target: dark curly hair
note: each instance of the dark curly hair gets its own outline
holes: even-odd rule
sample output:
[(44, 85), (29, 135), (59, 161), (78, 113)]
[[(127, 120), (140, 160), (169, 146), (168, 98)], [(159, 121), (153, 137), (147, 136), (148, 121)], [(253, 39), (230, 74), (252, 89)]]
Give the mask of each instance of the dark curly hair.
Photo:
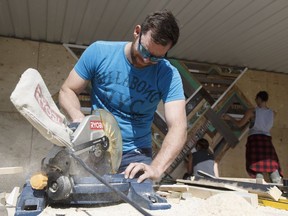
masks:
[(172, 43), (172, 47), (177, 43), (179, 36), (180, 33), (176, 18), (174, 16), (171, 11), (165, 10), (161, 10), (163, 11), (157, 11), (150, 14), (146, 17), (144, 21), (141, 25), (141, 30), (143, 34), (146, 34), (150, 29), (151, 31), (152, 40), (157, 44), (159, 44), (165, 46), (169, 44), (170, 43)]
[(265, 91), (261, 91), (257, 93), (256, 98), (256, 99), (259, 98), (263, 101), (266, 102), (268, 101), (269, 97), (268, 93)]
[(209, 143), (206, 139), (202, 138), (198, 140), (196, 144), (196, 148), (206, 150), (210, 149), (209, 148)]

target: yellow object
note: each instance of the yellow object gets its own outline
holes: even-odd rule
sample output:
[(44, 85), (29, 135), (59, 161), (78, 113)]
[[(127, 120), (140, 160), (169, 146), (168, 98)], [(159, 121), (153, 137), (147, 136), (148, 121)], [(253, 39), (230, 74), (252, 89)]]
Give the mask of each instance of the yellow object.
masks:
[(280, 199), (277, 201), (276, 201), (262, 198), (258, 198), (258, 201), (260, 205), (264, 206), (268, 206), (279, 209), (284, 210), (288, 210), (288, 200), (286, 199)]
[(36, 173), (38, 174), (35, 174), (31, 177), (30, 182), (32, 188), (37, 190), (41, 190), (45, 188), (47, 185), (48, 178), (45, 174), (41, 173)]
[(111, 167), (111, 169), (110, 173), (114, 174), (117, 173), (119, 167), (122, 159), (122, 139), (121, 132), (116, 119), (115, 118), (111, 113), (105, 110), (101, 109), (95, 109), (97, 110), (93, 110), (92, 115), (100, 115), (101, 120), (105, 134), (108, 138), (109, 142), (109, 147), (106, 153), (109, 162)]

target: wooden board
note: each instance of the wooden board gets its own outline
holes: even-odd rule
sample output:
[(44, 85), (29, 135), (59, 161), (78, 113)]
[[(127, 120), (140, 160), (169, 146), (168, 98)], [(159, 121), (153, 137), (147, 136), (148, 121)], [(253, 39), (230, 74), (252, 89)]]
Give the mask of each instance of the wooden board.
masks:
[(192, 180), (194, 181), (187, 180), (177, 179), (177, 182), (200, 187), (212, 189), (216, 189), (220, 190), (229, 191), (248, 192), (247, 190), (233, 186), (233, 185), (222, 183), (206, 182), (198, 181)]
[(190, 186), (183, 184), (175, 184), (171, 185), (161, 185), (158, 190), (161, 191), (169, 191), (182, 192), (186, 192), (188, 191)]
[(1, 193), (0, 194), (0, 204), (2, 205), (6, 205), (6, 194), (7, 193), (3, 192)]
[(277, 201), (272, 200), (263, 198), (259, 198), (259, 204), (263, 206), (268, 206), (279, 209), (284, 210), (288, 210), (288, 203), (287, 199), (280, 199)]
[(256, 194), (260, 197), (266, 197), (272, 199), (276, 201), (281, 197), (282, 193), (276, 186), (259, 184), (246, 182), (240, 182), (227, 180), (217, 179), (210, 179), (195, 177), (194, 181), (184, 180), (177, 180), (177, 182), (184, 183), (184, 184), (200, 186), (204, 187), (228, 189), (238, 191), (245, 191)]
[(221, 190), (209, 188), (200, 187), (194, 186), (190, 186), (183, 184), (176, 184), (172, 185), (162, 185), (159, 187), (159, 191), (157, 193), (161, 195), (161, 193), (166, 197), (170, 197), (172, 192), (182, 193), (182, 198), (187, 199), (190, 197), (195, 197), (203, 199), (206, 199), (214, 195), (221, 193), (234, 193), (242, 197), (246, 200), (253, 206), (258, 206), (258, 195), (256, 194), (252, 194), (245, 192)]
[[(221, 177), (217, 179), (228, 180), (232, 181), (245, 182), (256, 183), (256, 179), (248, 178), (237, 178), (225, 177)], [(267, 184), (264, 180), (263, 184)]]
[(212, 124), (216, 129), (225, 139), (230, 146), (235, 147), (236, 145), (239, 141), (237, 137), (234, 134), (225, 122), (211, 109), (209, 109), (205, 114), (205, 116)]
[(249, 193), (245, 192), (233, 191), (228, 191), (215, 189), (198, 187), (194, 186), (189, 186), (189, 188), (188, 192), (184, 192), (182, 196), (184, 197), (182, 198), (187, 198), (187, 194), (188, 196), (191, 195), (192, 197), (203, 198), (201, 199), (206, 199), (217, 194), (222, 193), (233, 193), (237, 195), (242, 197), (253, 206), (256, 207), (258, 206), (258, 195), (256, 194)]
[(1, 167), (0, 170), (0, 175), (9, 174), (13, 174), (22, 173), (23, 171), (23, 167)]

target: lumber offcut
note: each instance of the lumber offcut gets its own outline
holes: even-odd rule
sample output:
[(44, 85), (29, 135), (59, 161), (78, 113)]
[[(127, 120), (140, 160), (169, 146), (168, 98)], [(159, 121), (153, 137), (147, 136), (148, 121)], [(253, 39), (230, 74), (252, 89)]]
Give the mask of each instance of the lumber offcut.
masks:
[(259, 204), (264, 206), (268, 206), (279, 209), (288, 211), (288, 203), (287, 199), (283, 198), (285, 199), (279, 199), (278, 201), (274, 201), (269, 199), (264, 198), (260, 198), (259, 200)]
[(182, 197), (185, 199), (192, 197), (198, 197), (196, 198), (206, 199), (214, 195), (221, 193), (233, 193), (237, 195), (242, 197), (253, 206), (258, 206), (258, 195), (245, 192), (233, 191), (221, 190), (209, 188), (199, 187), (187, 185), (183, 185), (175, 184), (173, 185), (161, 185), (159, 188), (158, 194), (171, 192), (172, 191), (178, 192), (182, 192)]
[(196, 178), (192, 181), (186, 180), (177, 180), (177, 183), (178, 182), (190, 185), (206, 187), (214, 187), (219, 188), (223, 187), (227, 189), (230, 189), (235, 188), (236, 191), (240, 191), (238, 189), (242, 190), (242, 191), (246, 190), (248, 192), (257, 194), (260, 197), (266, 197), (272, 199), (276, 201), (281, 197), (282, 193), (276, 186), (270, 185), (256, 184), (258, 183), (240, 182), (234, 181), (219, 179), (204, 178), (194, 177)]
[(0, 175), (9, 174), (13, 174), (22, 173), (23, 171), (23, 167), (0, 167)]

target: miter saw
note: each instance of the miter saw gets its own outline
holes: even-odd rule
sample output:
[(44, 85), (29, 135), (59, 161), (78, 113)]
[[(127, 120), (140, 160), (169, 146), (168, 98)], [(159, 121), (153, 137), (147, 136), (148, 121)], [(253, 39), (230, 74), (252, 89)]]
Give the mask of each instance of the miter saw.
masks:
[[(33, 94), (28, 101), (17, 101), (19, 92), (23, 91), (21, 81), (26, 90), (26, 80), (31, 74), (35, 77), (38, 73), (30, 70), (22, 77), (11, 96), (11, 100), (23, 116), (32, 123), (39, 132), (48, 139), (53, 141), (55, 145), (41, 163), (41, 172), (37, 173), (27, 180), (19, 197), (18, 198), (15, 215), (37, 215), (48, 205), (93, 205), (118, 203), (123, 200), (129, 203), (140, 212), (146, 215), (150, 215), (141, 207), (152, 210), (159, 209), (167, 209), (171, 207), (164, 198), (162, 198), (155, 193), (153, 189), (153, 184), (151, 180), (146, 180), (142, 183), (137, 183), (137, 179), (125, 179), (123, 174), (117, 174), (122, 158), (122, 139), (120, 130), (116, 121), (112, 114), (104, 110), (100, 109), (94, 110), (92, 114), (87, 116), (79, 123), (74, 123), (58, 127), (56, 124), (53, 128), (54, 123), (63, 123), (61, 114), (45, 94), (43, 85), (36, 85), (33, 89)], [(35, 99), (40, 108), (39, 108), (29, 101)], [(43, 115), (43, 110), (46, 114), (42, 116), (37, 116), (33, 114)], [(48, 115), (47, 122), (43, 121)], [(30, 108), (26, 104), (32, 104)]]

